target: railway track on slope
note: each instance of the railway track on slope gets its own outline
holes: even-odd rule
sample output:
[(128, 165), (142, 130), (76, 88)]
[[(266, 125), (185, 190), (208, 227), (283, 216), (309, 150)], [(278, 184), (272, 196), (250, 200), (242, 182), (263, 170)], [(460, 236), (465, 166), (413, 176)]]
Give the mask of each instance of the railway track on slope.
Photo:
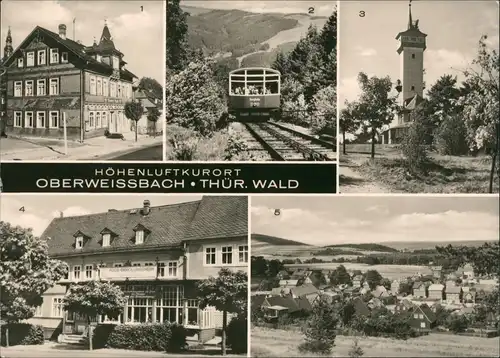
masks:
[(335, 146), (329, 143), (304, 134), (274, 123), (266, 122), (262, 123), (245, 123), (246, 128), (270, 155), (273, 160), (278, 161), (332, 161), (336, 159), (336, 155), (334, 151)]

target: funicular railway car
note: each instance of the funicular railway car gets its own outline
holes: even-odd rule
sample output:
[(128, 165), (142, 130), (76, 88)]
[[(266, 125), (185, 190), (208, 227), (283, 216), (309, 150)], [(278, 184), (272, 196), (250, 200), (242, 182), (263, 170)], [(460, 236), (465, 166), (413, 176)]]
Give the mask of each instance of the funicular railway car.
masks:
[(281, 76), (279, 71), (268, 68), (242, 68), (231, 71), (229, 75), (229, 113), (233, 115), (236, 121), (242, 121), (246, 122), (255, 121), (265, 121), (278, 118), (280, 111), (280, 80)]

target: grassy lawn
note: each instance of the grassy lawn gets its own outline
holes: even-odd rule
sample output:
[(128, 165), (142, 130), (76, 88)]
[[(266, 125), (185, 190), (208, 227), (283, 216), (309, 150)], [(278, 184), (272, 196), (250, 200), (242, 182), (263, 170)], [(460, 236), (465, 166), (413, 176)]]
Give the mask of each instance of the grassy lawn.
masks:
[[(430, 335), (406, 340), (408, 341), (374, 337), (359, 337), (358, 345), (364, 350), (364, 357), (490, 357), (499, 356), (498, 338), (483, 338), (451, 335), (431, 334)], [(298, 332), (254, 327), (251, 331), (251, 357), (295, 357), (304, 356), (298, 350), (298, 346), (303, 340), (303, 336)], [(353, 343), (354, 337), (344, 336), (337, 336), (331, 357), (347, 357)], [(305, 356), (318, 356), (310, 354)]]
[[(433, 152), (429, 154), (431, 160), (427, 174), (415, 177), (410, 175), (404, 165), (404, 160), (398, 147), (393, 145), (376, 145), (376, 155), (374, 161), (370, 160), (370, 144), (353, 144), (347, 146), (347, 155), (341, 155), (341, 164), (350, 164), (352, 169), (361, 175), (366, 181), (379, 183), (393, 192), (420, 193), (488, 193), (489, 177), (491, 162), (490, 156), (444, 156)], [(495, 193), (499, 193), (499, 181), (497, 176), (493, 188)], [(347, 185), (349, 178), (343, 178), (343, 182)]]

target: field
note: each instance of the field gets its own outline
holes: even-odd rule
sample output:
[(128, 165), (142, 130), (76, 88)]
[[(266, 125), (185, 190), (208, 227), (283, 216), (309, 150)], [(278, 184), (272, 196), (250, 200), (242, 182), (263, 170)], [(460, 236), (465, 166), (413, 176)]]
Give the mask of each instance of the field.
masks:
[(407, 265), (370, 265), (358, 263), (316, 263), (314, 264), (286, 264), (285, 267), (290, 268), (297, 268), (306, 267), (311, 269), (332, 270), (341, 265), (342, 265), (348, 270), (360, 270), (363, 272), (370, 270), (377, 270), (382, 276), (391, 280), (408, 277), (418, 273), (420, 273), (425, 275), (433, 273), (427, 266)]
[(383, 244), (390, 247), (394, 248), (398, 250), (406, 250), (410, 251), (417, 250), (429, 249), (433, 249), (437, 246), (445, 246), (450, 244), (453, 246), (462, 246), (475, 247), (480, 246), (487, 242), (482, 240), (472, 240), (468, 241), (455, 241), (433, 242), (422, 241), (420, 242), (384, 242)]
[[(473, 357), (490, 357), (499, 356), (498, 338), (482, 338), (450, 335), (430, 334), (430, 335), (412, 339), (407, 341), (373, 337), (359, 337), (359, 346), (364, 350), (364, 357), (462, 357), (466, 356)], [(297, 357), (305, 355), (298, 352), (297, 346), (303, 341), (302, 335), (298, 332), (268, 329), (257, 327), (251, 329), (251, 357)], [(347, 357), (353, 343), (353, 337), (337, 336), (334, 347), (332, 357)]]
[[(427, 168), (428, 173), (419, 177), (410, 177), (406, 169), (400, 149), (395, 145), (376, 145), (375, 150), (376, 154), (374, 162), (370, 160), (371, 144), (348, 144), (346, 147), (347, 155), (341, 154), (340, 185), (340, 191), (345, 193), (354, 192), (381, 192), (404, 193), (488, 193), (488, 188), (491, 159), (487, 156), (444, 156), (433, 152), (429, 153), (430, 163)], [(498, 194), (499, 188), (498, 177), (494, 184), (494, 192)]]

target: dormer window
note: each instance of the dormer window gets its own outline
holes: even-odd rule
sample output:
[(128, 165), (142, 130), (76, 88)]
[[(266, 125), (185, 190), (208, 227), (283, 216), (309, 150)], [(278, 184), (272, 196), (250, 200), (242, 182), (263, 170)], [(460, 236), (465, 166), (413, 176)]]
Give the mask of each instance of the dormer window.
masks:
[(83, 236), (77, 236), (75, 240), (75, 248), (78, 249), (82, 249), (83, 247)]
[(141, 224), (139, 224), (135, 226), (133, 230), (135, 231), (135, 243), (136, 245), (141, 244), (143, 244), (145, 240), (145, 238), (150, 232), (148, 229)]
[(142, 230), (137, 230), (135, 234), (135, 243), (138, 244), (143, 244), (144, 242), (144, 231)]
[(105, 247), (109, 247), (110, 245), (111, 238), (111, 234), (107, 233), (102, 235), (102, 246)]

